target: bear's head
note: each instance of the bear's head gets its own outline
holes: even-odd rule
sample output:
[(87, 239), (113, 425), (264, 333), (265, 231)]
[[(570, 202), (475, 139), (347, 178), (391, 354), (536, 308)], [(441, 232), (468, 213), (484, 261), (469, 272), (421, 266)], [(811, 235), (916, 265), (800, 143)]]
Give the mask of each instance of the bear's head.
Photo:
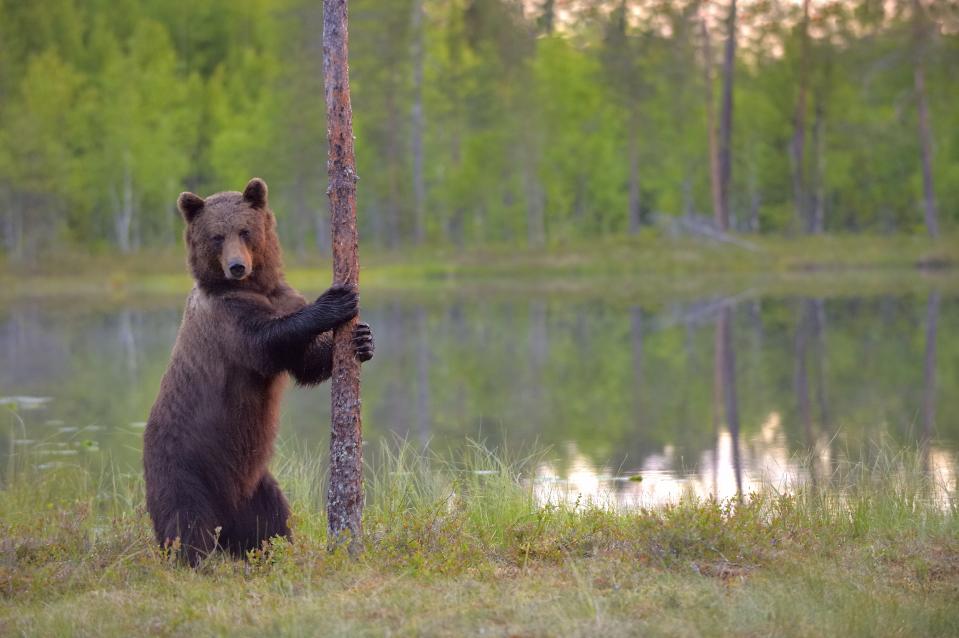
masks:
[(282, 268), (279, 242), (276, 232), (275, 218), (267, 203), (267, 184), (259, 178), (252, 178), (242, 193), (233, 191), (217, 193), (204, 199), (190, 192), (183, 192), (178, 199), (178, 208), (187, 223), (185, 237), (188, 250), (188, 264), (197, 284), (209, 292), (240, 288), (253, 289), (267, 294), (280, 282)]

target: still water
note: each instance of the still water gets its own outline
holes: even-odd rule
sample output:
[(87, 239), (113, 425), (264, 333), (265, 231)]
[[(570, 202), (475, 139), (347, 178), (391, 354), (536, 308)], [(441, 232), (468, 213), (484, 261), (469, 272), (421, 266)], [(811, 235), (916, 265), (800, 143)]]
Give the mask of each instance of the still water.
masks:
[[(628, 507), (675, 500), (685, 493), (726, 497), (767, 484), (783, 488), (827, 474), (837, 458), (868, 461), (879, 445), (920, 450), (942, 490), (955, 491), (959, 439), (959, 332), (959, 298), (952, 293), (926, 292), (883, 296), (822, 298), (754, 295), (641, 305), (561, 295), (440, 295), (413, 300), (397, 295), (364, 293), (364, 319), (374, 327), (378, 353), (363, 371), (364, 429), (368, 446), (403, 439), (439, 452), (454, 451), (473, 439), (517, 455), (545, 450), (531, 478), (541, 499), (605, 498)], [(151, 298), (134, 303), (104, 299), (75, 306), (25, 299), (4, 303), (0, 315), (0, 465), (25, 448), (38, 452), (41, 468), (105, 454), (130, 471), (139, 471), (142, 430), (173, 344), (182, 308), (182, 298)], [(320, 453), (328, 444), (329, 388), (312, 389), (290, 388), (283, 403), (281, 437), (286, 444)]]

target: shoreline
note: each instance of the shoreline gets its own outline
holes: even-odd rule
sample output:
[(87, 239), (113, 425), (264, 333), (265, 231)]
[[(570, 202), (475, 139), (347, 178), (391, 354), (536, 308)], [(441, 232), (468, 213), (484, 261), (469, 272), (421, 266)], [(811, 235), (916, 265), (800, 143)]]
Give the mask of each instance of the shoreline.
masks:
[[(606, 294), (614, 287), (617, 295), (639, 299), (680, 299), (715, 294), (732, 295), (755, 289), (768, 294), (799, 294), (815, 288), (826, 295), (936, 289), (959, 290), (959, 236), (952, 235), (936, 242), (914, 236), (826, 236), (797, 238), (754, 238), (755, 250), (707, 241), (665, 239), (649, 236), (602, 240), (530, 250), (501, 246), (456, 253), (447, 247), (439, 249), (422, 248), (404, 253), (373, 252), (363, 260), (362, 288), (378, 293), (396, 291), (414, 294), (438, 293), (563, 294)], [(0, 262), (0, 299), (95, 296), (121, 299), (154, 296), (185, 296), (192, 284), (181, 252), (169, 251), (126, 255), (63, 255), (39, 268)], [(287, 256), (287, 279), (297, 288), (309, 292), (323, 290), (331, 279), (330, 269), (321, 258), (301, 258)]]

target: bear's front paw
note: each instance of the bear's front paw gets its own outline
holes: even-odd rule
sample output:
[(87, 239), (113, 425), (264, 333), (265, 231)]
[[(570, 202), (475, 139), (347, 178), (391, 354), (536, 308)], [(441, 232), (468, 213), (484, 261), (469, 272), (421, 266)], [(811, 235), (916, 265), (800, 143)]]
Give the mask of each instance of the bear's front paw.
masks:
[(337, 284), (331, 287), (316, 300), (316, 305), (322, 308), (324, 314), (337, 325), (348, 321), (357, 315), (359, 310), (359, 295), (357, 287), (351, 284)]
[(375, 347), (372, 331), (369, 325), (362, 322), (358, 322), (353, 332), (352, 340), (355, 356), (360, 362), (365, 362), (373, 358)]

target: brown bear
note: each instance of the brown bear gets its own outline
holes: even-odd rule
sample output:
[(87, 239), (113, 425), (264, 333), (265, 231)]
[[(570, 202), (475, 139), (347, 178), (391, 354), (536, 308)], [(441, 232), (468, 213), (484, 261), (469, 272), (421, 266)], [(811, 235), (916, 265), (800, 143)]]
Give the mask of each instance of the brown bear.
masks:
[[(289, 505), (267, 467), (276, 437), (279, 402), (289, 372), (299, 384), (314, 385), (330, 378), (332, 365), (332, 329), (358, 315), (359, 296), (354, 287), (333, 286), (311, 304), (284, 281), (275, 218), (268, 205), (266, 182), (254, 177), (242, 192), (222, 192), (203, 199), (192, 193), (181, 193), (177, 205), (187, 224), (185, 233), (189, 267), (194, 280), (169, 364), (147, 423), (144, 439), (144, 462), (147, 506), (159, 544), (169, 545), (179, 538), (180, 556), (194, 566), (219, 545), (241, 557), (273, 536), (289, 537)], [(373, 357), (374, 345), (370, 326), (359, 322), (353, 333), (355, 356), (363, 362)]]

